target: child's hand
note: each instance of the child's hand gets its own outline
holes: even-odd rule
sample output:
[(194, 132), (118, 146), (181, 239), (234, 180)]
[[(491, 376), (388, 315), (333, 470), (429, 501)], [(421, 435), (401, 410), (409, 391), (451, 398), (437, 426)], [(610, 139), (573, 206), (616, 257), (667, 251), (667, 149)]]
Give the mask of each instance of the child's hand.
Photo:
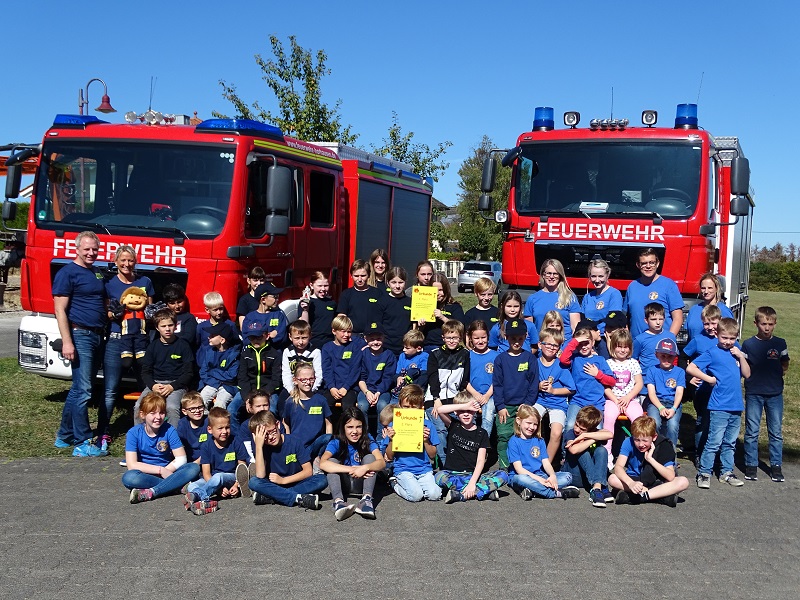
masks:
[(587, 332), (585, 332), (573, 337), (578, 343), (580, 345), (590, 341), (591, 339), (591, 334)]
[(336, 400), (340, 400), (341, 398), (339, 391), (337, 388), (330, 388), (330, 392), (332, 397)]
[(651, 444), (647, 451), (645, 452), (644, 456), (646, 461), (652, 463), (653, 461), (653, 454), (655, 449), (655, 445), (651, 441)]
[(539, 391), (547, 392), (551, 387), (551, 383), (549, 379), (545, 380), (543, 380), (539, 382)]
[(432, 409), (432, 414), (435, 418), (439, 416), (440, 410), (442, 407), (442, 403), (440, 399), (436, 399), (434, 402), (433, 411)]
[(345, 388), (339, 388), (338, 391), (339, 395), (339, 399), (340, 399), (344, 398), (347, 394), (348, 390)]
[(376, 405), (379, 398), (379, 394), (376, 392), (369, 392), (368, 395), (368, 399), (370, 406), (374, 406)]
[(424, 319), (419, 319), (417, 323), (419, 327), (423, 327), (426, 323), (427, 321)]
[(661, 411), (659, 411), (661, 416), (664, 418), (668, 419), (672, 418), (675, 414), (676, 411), (673, 409), (665, 407), (662, 407)]
[(624, 411), (628, 406), (630, 402), (630, 399), (625, 396), (626, 397), (622, 397), (618, 398), (617, 403), (620, 408), (620, 409)]
[(690, 380), (690, 384), (696, 387), (699, 387), (702, 382), (702, 380), (698, 377), (692, 377)]
[(277, 330), (272, 330), (274, 331), (269, 332), (268, 336), (270, 339), (274, 339), (277, 335)]
[(630, 487), (631, 491), (637, 494), (640, 494), (645, 489), (643, 484), (639, 481), (634, 481)]
[(584, 372), (592, 377), (596, 377), (599, 372), (599, 369), (596, 364), (592, 363), (586, 363), (583, 368)]
[(745, 358), (746, 358), (743, 353), (738, 347), (734, 346), (730, 348), (730, 351), (731, 355), (735, 357), (736, 359), (741, 361)]
[(266, 425), (257, 425), (256, 430), (253, 434), (254, 443), (256, 447), (260, 448), (264, 445), (266, 438), (266, 433), (267, 429)]
[(576, 438), (572, 440), (568, 440), (564, 445), (565, 449), (567, 449), (571, 447), (571, 446), (579, 441), (579, 439), (577, 436)]
[(430, 443), (430, 428), (424, 426), (423, 431), (423, 442), (426, 443)]
[(480, 405), (485, 405), (488, 401), (490, 397), (489, 393), (482, 395), (478, 398), (478, 403), (479, 401)]
[(384, 428), (384, 436), (390, 438), (388, 439), (393, 439), (394, 435), (395, 437), (395, 432), (394, 428), (389, 426)]
[(473, 483), (469, 483), (463, 491), (462, 493), (465, 499), (469, 500), (475, 497), (476, 493), (476, 485)]
[(369, 465), (365, 465), (361, 465), (353, 468), (351, 471), (350, 475), (355, 478), (363, 478), (370, 472)]
[(285, 478), (275, 473), (270, 473), (268, 477), (269, 481), (271, 481), (271, 482), (279, 485), (283, 484)]
[(497, 414), (498, 422), (501, 424), (505, 424), (509, 416), (508, 410), (504, 408), (497, 412)]
[(558, 489), (558, 487), (557, 480), (555, 475), (556, 474), (548, 476), (548, 477), (545, 483), (546, 486), (553, 489)]

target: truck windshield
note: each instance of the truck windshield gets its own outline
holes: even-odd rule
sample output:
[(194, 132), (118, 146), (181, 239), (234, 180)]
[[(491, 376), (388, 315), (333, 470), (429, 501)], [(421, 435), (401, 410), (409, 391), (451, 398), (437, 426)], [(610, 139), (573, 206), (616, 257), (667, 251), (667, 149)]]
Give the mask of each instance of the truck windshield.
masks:
[(576, 213), (619, 216), (654, 213), (667, 219), (685, 218), (692, 215), (698, 202), (702, 159), (701, 144), (696, 142), (595, 142), (563, 142), (535, 143), (524, 145), (520, 159), (517, 180), (516, 208), (519, 214)]
[(233, 173), (234, 149), (229, 146), (215, 147), (156, 143), (77, 141), (49, 141), (44, 146), (37, 178), (35, 216), (38, 226), (46, 228), (97, 229), (110, 233), (129, 229), (157, 236), (178, 236), (190, 238), (210, 238), (220, 234), (228, 212)]

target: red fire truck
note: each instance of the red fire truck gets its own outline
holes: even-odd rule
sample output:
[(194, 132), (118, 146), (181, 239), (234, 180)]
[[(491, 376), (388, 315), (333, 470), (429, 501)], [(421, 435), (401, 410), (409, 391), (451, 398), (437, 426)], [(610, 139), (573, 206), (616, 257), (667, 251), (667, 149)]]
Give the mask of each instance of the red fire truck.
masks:
[[(367, 257), (376, 248), (386, 248), (393, 263), (410, 270), (427, 255), (432, 185), (412, 172), (409, 165), (337, 144), (314, 144), (284, 136), (277, 127), (249, 120), (210, 119), (193, 126), (168, 124), (157, 114), (145, 123), (109, 124), (91, 116), (58, 115), (40, 145), (15, 145), (6, 162), (8, 173), (7, 199), (19, 195), (19, 176), (13, 169), (32, 157), (38, 156), (21, 272), (21, 301), (30, 314), (22, 319), (19, 334), (19, 363), (25, 370), (52, 377), (69, 378), (70, 366), (51, 346), (59, 337), (50, 285), (56, 272), (75, 257), (74, 237), (82, 230), (94, 230), (102, 241), (97, 265), (113, 269), (114, 252), (122, 244), (132, 244), (138, 255), (137, 271), (151, 278), (158, 294), (167, 282), (184, 284), (192, 313), (204, 318), (203, 293), (218, 290), (231, 312), (246, 287), (246, 272), (259, 264), (276, 286), (286, 288), (281, 306), (292, 318), (295, 303), (314, 271), (328, 272), (334, 297), (349, 284), (349, 265), (355, 257)], [(4, 219), (14, 218), (15, 204), (7, 200), (3, 207)]]
[[(553, 108), (537, 107), (532, 131), (520, 134), (515, 148), (506, 152), (501, 164), (514, 167), (508, 209), (499, 211), (493, 217), (504, 226), (502, 279), (509, 289), (517, 289), (524, 297), (539, 288), (540, 266), (545, 259), (558, 259), (564, 265), (570, 286), (580, 297), (587, 289), (589, 260), (606, 259), (612, 270), (610, 283), (624, 293), (629, 283), (640, 275), (635, 265), (641, 248), (654, 248), (661, 261), (661, 273), (677, 282), (688, 308), (697, 302), (699, 276), (714, 271), (724, 283), (727, 303), (741, 321), (748, 295), (752, 195), (749, 188), (749, 166), (736, 137), (715, 137), (697, 127), (697, 105), (679, 105), (674, 128), (657, 127), (657, 111), (647, 110), (642, 113), (642, 127), (630, 127), (628, 119), (592, 119), (587, 127), (579, 128), (580, 116), (578, 112), (564, 112), (565, 129), (554, 129)], [(497, 161), (489, 157), (484, 164), (480, 210), (489, 211)]]

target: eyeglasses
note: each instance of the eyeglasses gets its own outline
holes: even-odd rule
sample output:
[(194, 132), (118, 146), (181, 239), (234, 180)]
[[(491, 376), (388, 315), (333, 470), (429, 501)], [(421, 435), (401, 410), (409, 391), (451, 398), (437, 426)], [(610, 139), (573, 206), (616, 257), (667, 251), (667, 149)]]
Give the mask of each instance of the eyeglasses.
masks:
[(266, 431), (265, 430), (265, 435), (268, 437), (272, 437), (276, 436), (280, 433), (278, 427), (274, 427), (276, 428)]
[(204, 406), (201, 405), (199, 406), (185, 407), (187, 408), (183, 409), (189, 412), (201, 412), (204, 410)]
[(541, 347), (554, 348), (559, 348), (559, 345), (554, 343), (541, 343), (539, 344)]
[(559, 275), (559, 273), (555, 272), (546, 272), (542, 274), (546, 277), (558, 277)]
[(656, 266), (658, 263), (658, 261), (641, 261), (643, 262), (639, 262), (639, 266), (642, 267)]
[(309, 377), (307, 378), (295, 378), (297, 382), (306, 383), (313, 383), (316, 379), (316, 377)]
[(460, 336), (443, 336), (443, 339), (447, 341), (460, 341)]

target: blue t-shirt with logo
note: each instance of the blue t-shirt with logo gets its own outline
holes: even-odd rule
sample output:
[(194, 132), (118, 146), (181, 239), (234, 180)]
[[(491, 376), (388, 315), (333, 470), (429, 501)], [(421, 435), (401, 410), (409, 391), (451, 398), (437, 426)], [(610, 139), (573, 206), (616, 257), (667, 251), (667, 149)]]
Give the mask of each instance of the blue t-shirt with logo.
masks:
[[(574, 393), (576, 388), (573, 378), (569, 370), (562, 366), (557, 358), (553, 360), (552, 364), (548, 366), (544, 365), (541, 355), (538, 360), (538, 382), (550, 380), (552, 389), (565, 388)], [(540, 390), (538, 393), (537, 405), (538, 403), (546, 408), (567, 411), (569, 396), (562, 396), (556, 395)]]
[(263, 449), (267, 478), (271, 472), (283, 477), (286, 477), (294, 475), (302, 471), (303, 464), (310, 463), (311, 459), (309, 450), (303, 444), (301, 440), (293, 438), (294, 436), (284, 434), (283, 441), (279, 446), (271, 446), (265, 443)]
[(606, 324), (601, 321), (612, 311), (621, 311), (623, 307), (623, 300), (620, 291), (610, 285), (606, 290), (599, 294), (594, 290), (590, 290), (583, 298), (581, 302), (581, 311), (586, 319), (592, 320), (598, 324), (598, 329), (602, 335), (604, 332)]
[(707, 410), (714, 410), (734, 412), (741, 412), (744, 408), (741, 386), (741, 371), (736, 359), (729, 350), (722, 349), (717, 344), (693, 360), (692, 363), (703, 372), (716, 378), (716, 384), (712, 387)]
[(530, 472), (543, 477), (548, 477), (542, 466), (543, 460), (549, 459), (546, 447), (546, 443), (542, 438), (534, 437), (525, 439), (515, 434), (508, 442), (507, 453), (509, 464), (512, 471), (516, 472), (514, 465), (515, 462), (520, 462), (523, 468)]
[(526, 317), (532, 317), (537, 332), (541, 332), (544, 317), (547, 312), (554, 310), (558, 312), (562, 318), (564, 326), (564, 334), (565, 342), (569, 341), (572, 337), (572, 330), (570, 320), (570, 314), (578, 314), (581, 310), (576, 297), (573, 295), (566, 306), (562, 306), (559, 302), (559, 295), (558, 291), (549, 292), (543, 289), (529, 296), (525, 303), (523, 315)]
[[(347, 456), (342, 464), (346, 466), (360, 466), (362, 463), (362, 459), (356, 447), (352, 444), (348, 442), (347, 447), (348, 452)], [(340, 441), (335, 438), (329, 441), (325, 449), (326, 452), (330, 452), (335, 458), (339, 452), (340, 446)], [(371, 435), (369, 435), (369, 451), (371, 453), (379, 449), (377, 444)]]
[(126, 452), (136, 452), (140, 462), (161, 467), (166, 466), (174, 460), (173, 450), (184, 448), (176, 429), (168, 423), (164, 423), (152, 438), (147, 434), (144, 423), (140, 423), (127, 431), (125, 448)]
[(182, 442), (187, 455), (188, 462), (193, 462), (200, 457), (201, 444), (209, 438), (207, 427), (207, 418), (196, 428), (192, 427), (191, 422), (188, 418), (181, 418), (178, 423), (177, 428), (177, 432)]
[(325, 420), (331, 418), (331, 410), (325, 397), (317, 393), (307, 400), (302, 400), (301, 404), (296, 403), (292, 398), (287, 398), (283, 411), (283, 419), (289, 428), (292, 436), (301, 440), (304, 445), (308, 446), (321, 435), (325, 433)]
[(470, 351), (470, 383), (475, 390), (481, 394), (485, 394), (492, 385), (494, 366), (494, 361), (500, 352), (490, 349), (483, 353), (478, 353), (474, 351)]
[(92, 267), (82, 267), (74, 262), (70, 262), (57, 272), (53, 280), (52, 289), (53, 296), (63, 296), (68, 297), (67, 315), (70, 323), (93, 328), (99, 328), (104, 326), (106, 322), (106, 292), (103, 276), (99, 269)]

